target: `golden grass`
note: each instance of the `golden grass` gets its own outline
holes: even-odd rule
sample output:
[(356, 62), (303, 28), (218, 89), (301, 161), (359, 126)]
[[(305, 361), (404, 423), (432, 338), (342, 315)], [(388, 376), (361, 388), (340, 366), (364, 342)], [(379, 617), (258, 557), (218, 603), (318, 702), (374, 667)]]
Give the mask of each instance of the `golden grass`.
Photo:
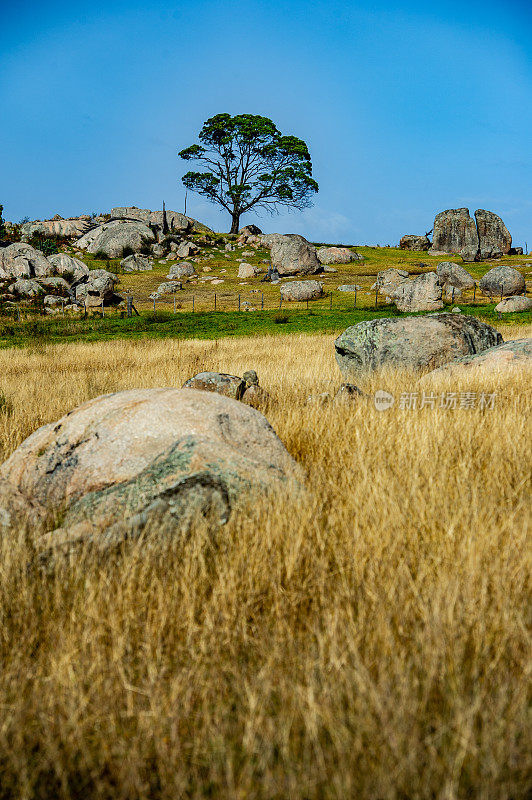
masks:
[[(0, 412), (0, 441), (4, 457), (34, 429), (99, 393), (133, 387), (178, 386), (200, 368), (240, 373), (253, 366), (273, 398), (268, 419), (306, 471), (311, 494), (307, 501), (256, 502), (211, 540), (199, 529), (185, 547), (134, 548), (104, 564), (88, 558), (45, 576), (28, 567), (29, 544), (4, 540), (0, 560), (0, 799), (11, 798), (335, 798), (525, 798), (531, 789), (530, 726), (530, 549), (527, 537), (530, 514), (530, 388), (525, 375), (485, 379), (485, 383), (452, 389), (498, 392), (493, 410), (375, 410), (372, 403), (306, 405), (307, 394), (334, 390), (341, 380), (333, 358), (332, 336), (288, 336), (234, 340), (79, 344), (0, 352), (4, 404)], [(369, 380), (364, 389), (414, 390), (415, 378), (405, 375)], [(508, 328), (504, 337), (517, 338), (531, 332)]]

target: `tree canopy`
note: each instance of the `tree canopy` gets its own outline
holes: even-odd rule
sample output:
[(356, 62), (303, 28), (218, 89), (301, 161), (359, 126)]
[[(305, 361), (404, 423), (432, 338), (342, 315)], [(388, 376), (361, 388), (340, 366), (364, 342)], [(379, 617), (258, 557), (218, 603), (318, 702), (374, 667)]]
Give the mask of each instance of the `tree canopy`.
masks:
[(312, 177), (312, 163), (306, 142), (294, 136), (283, 136), (272, 121), (266, 117), (248, 114), (232, 116), (228, 114), (218, 114), (206, 121), (199, 134), (200, 144), (194, 144), (178, 153), (186, 161), (197, 161), (204, 171), (188, 171), (181, 180), (187, 189), (195, 191), (227, 210), (232, 218), (231, 233), (238, 233), (240, 216), (254, 207), (274, 212), (283, 207), (302, 209), (310, 207), (312, 195), (318, 191), (318, 185)]

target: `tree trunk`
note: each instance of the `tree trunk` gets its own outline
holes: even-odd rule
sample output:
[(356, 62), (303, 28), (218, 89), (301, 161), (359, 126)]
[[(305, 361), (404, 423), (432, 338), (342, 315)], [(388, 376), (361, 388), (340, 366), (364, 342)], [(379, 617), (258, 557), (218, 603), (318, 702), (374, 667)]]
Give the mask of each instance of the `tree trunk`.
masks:
[(240, 216), (240, 212), (238, 212), (234, 211), (232, 215), (232, 223), (230, 231), (230, 234), (238, 234), (239, 228)]

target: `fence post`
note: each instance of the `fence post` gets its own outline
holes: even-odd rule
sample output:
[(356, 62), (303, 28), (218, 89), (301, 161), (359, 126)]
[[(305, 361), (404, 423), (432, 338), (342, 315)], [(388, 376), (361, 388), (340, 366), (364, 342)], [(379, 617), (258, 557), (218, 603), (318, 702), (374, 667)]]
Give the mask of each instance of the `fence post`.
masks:
[(176, 298), (175, 293), (174, 291), (173, 304), (173, 312), (175, 315), (176, 311)]
[(62, 306), (62, 314), (64, 317), (64, 301), (63, 299), (61, 300)]
[(308, 305), (309, 301), (307, 298), (306, 303), (306, 305), (307, 311), (309, 306)]
[(133, 299), (131, 295), (127, 295), (126, 299), (127, 303), (127, 316), (128, 318), (132, 317), (132, 315)]
[(378, 279), (377, 280), (375, 298), (375, 305), (377, 308), (378, 302), (378, 292), (379, 288)]
[(262, 291), (261, 304), (261, 309), (264, 309), (264, 294)]
[(473, 302), (475, 302), (476, 292), (477, 285), (475, 281), (474, 285), (473, 298)]
[(194, 313), (195, 305), (195, 299), (193, 295), (192, 297), (192, 310)]
[(241, 296), (239, 293), (238, 298), (238, 309), (240, 312), (241, 306)]
[(217, 304), (217, 297), (215, 292), (214, 297), (214, 310), (216, 310)]
[(282, 304), (282, 296), (281, 294), (280, 299), (279, 308), (281, 308)]
[(332, 290), (330, 293), (330, 308), (332, 311)]
[(153, 309), (155, 313), (156, 307), (156, 301), (154, 297), (153, 300)]
[(104, 318), (104, 301), (102, 298), (102, 318)]
[(501, 281), (501, 303), (503, 299), (503, 284)]
[(451, 304), (454, 305), (454, 300), (455, 288), (453, 285), (452, 289), (451, 300)]
[(355, 284), (354, 299), (354, 309), (356, 309), (357, 291), (356, 286)]

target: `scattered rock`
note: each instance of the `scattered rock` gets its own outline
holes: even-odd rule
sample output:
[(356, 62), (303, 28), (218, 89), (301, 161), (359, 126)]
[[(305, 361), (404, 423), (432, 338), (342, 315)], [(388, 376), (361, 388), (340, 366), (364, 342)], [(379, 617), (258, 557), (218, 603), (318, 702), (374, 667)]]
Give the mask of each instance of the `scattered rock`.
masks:
[[(264, 417), (257, 411), (231, 399), (206, 392), (171, 389), (138, 389), (105, 395), (85, 403), (56, 422), (40, 428), (17, 449), (0, 470), (1, 519), (5, 531), (20, 525), (21, 513), (34, 523), (30, 530), (40, 548), (71, 549), (84, 541), (105, 549), (144, 535), (178, 536), (190, 532), (198, 515), (214, 526), (225, 523), (240, 501), (285, 487), (295, 490), (302, 473)], [(61, 513), (62, 526), (43, 538), (37, 536)]]
[(187, 258), (194, 255), (199, 252), (199, 248), (194, 242), (185, 241), (180, 244), (176, 252), (176, 255), (181, 258)]
[[(167, 276), (168, 279), (179, 279), (197, 277), (197, 273), (193, 264), (189, 262), (182, 262), (171, 267)], [(210, 268), (204, 268), (203, 272), (204, 271), (210, 271)]]
[(339, 271), (335, 268), (327, 265), (323, 267), (323, 272), (326, 273), (336, 273)]
[(347, 264), (354, 260), (354, 257), (350, 249), (346, 247), (336, 247), (322, 247), (317, 250), (317, 257), (321, 264)]
[(296, 281), (288, 282), (281, 286), (280, 290), (282, 299), (288, 301), (301, 301), (314, 300), (320, 298), (323, 294), (323, 286), (320, 282), (313, 280), (307, 281)]
[(224, 396), (233, 398), (240, 401), (247, 387), (246, 381), (242, 378), (224, 373), (212, 372), (203, 372), (186, 381), (183, 385), (182, 389), (193, 389), (210, 392), (215, 392)]
[(363, 288), (359, 285), (353, 284), (345, 284), (347, 285), (342, 285), (337, 287), (338, 292), (339, 291), (346, 292), (355, 292), (360, 290)]
[(403, 249), (411, 251), (426, 251), (430, 249), (431, 243), (427, 236), (411, 235), (404, 235), (400, 240), (399, 245), (400, 249)]
[(139, 271), (149, 271), (153, 269), (153, 264), (147, 257), (137, 254), (132, 254), (123, 259), (120, 264), (124, 271), (127, 273)]
[(182, 289), (182, 283), (175, 281), (171, 282), (165, 282), (160, 284), (154, 292), (149, 295), (149, 298), (153, 300), (158, 299), (162, 296), (166, 294), (173, 294)]
[(439, 280), (442, 285), (446, 284), (457, 289), (472, 289), (475, 284), (473, 277), (467, 272), (463, 266), (452, 262), (440, 262), (437, 266), (436, 270)]
[(499, 266), (491, 269), (482, 277), (479, 283), (479, 287), (484, 294), (490, 297), (520, 295), (524, 293), (526, 288), (525, 280), (522, 274), (515, 269), (509, 266)]
[(342, 401), (349, 400), (349, 401), (356, 400), (363, 397), (366, 397), (365, 393), (356, 386), (356, 385), (348, 383), (342, 383), (334, 399)]
[(250, 236), (258, 236), (262, 234), (261, 228), (253, 224), (244, 226), (239, 232), (239, 235)]
[(395, 304), (399, 311), (406, 312), (429, 311), (436, 311), (443, 308), (442, 295), (442, 288), (438, 281), (438, 276), (434, 273), (426, 273), (416, 277), (414, 280), (401, 283), (394, 289), (390, 290), (389, 295)]
[(257, 274), (261, 271), (255, 266), (245, 262), (241, 262), (239, 267), (238, 274), (238, 278), (252, 278)]
[(290, 234), (281, 236), (274, 234), (277, 238), (273, 242), (271, 246), (271, 263), (273, 268), (282, 276), (286, 275), (307, 274), (315, 273), (321, 271), (321, 265), (318, 259), (316, 248), (312, 245), (303, 237), (296, 234)]
[(448, 284), (444, 284), (442, 288), (442, 299), (444, 303), (448, 304), (452, 304), (462, 296), (462, 291), (454, 286)]
[(513, 296), (505, 298), (495, 306), (495, 311), (503, 313), (520, 312), (527, 311), (532, 309), (532, 299), (525, 296)]
[(482, 351), (502, 343), (502, 337), (495, 329), (473, 317), (455, 314), (443, 313), (418, 317), (381, 318), (362, 322), (349, 328), (338, 337), (335, 343), (336, 360), (345, 379), (349, 382), (353, 377), (385, 367), (396, 367), (420, 370), (433, 369), (460, 357)]

